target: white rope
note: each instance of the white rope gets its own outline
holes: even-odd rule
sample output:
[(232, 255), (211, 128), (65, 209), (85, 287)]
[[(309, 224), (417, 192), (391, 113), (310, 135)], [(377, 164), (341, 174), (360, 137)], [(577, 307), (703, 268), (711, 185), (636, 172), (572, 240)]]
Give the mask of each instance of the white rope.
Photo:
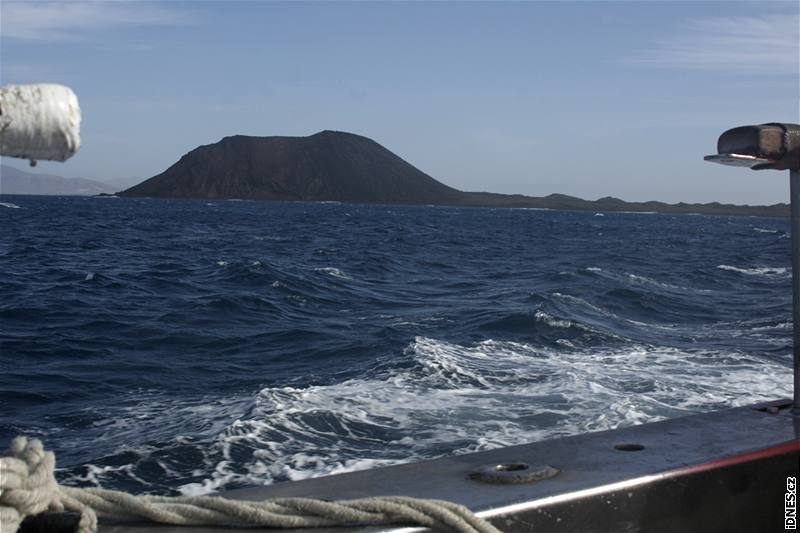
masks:
[(40, 440), (16, 437), (6, 456), (0, 457), (0, 533), (15, 533), (24, 518), (47, 511), (71, 511), (81, 514), (77, 533), (94, 533), (97, 529), (97, 516), (125, 519), (142, 519), (164, 524), (195, 526), (258, 526), (272, 528), (295, 528), (354, 525), (416, 525), (462, 533), (500, 533), (495, 527), (463, 506), (447, 501), (418, 499), (398, 496), (378, 497), (334, 502), (307, 498), (284, 498), (261, 501), (239, 501), (207, 496), (186, 497), (136, 496), (122, 492), (93, 488), (83, 489), (58, 485), (54, 477), (55, 457), (53, 452), (45, 451)]

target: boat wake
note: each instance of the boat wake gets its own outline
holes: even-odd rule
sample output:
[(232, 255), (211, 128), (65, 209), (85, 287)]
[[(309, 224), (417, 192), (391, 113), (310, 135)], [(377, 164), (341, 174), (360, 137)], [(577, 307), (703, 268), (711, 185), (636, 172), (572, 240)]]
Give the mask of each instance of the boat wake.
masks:
[[(146, 490), (173, 488), (186, 495), (208, 494), (218, 490), (327, 475), (454, 454), (460, 454), (585, 432), (603, 430), (745, 403), (770, 400), (790, 394), (790, 378), (782, 364), (742, 354), (639, 345), (617, 350), (552, 350), (521, 343), (489, 340), (466, 346), (418, 336), (405, 350), (401, 368), (385, 369), (379, 364), (364, 376), (329, 385), (264, 388), (253, 400), (242, 397), (192, 406), (163, 406), (163, 412), (145, 403), (132, 409), (128, 420), (109, 421), (117, 440), (126, 433), (144, 432), (156, 416), (169, 416), (170, 424), (192, 432), (194, 437), (177, 436), (172, 443), (154, 447), (131, 447), (106, 459), (115, 464), (83, 465), (62, 480), (69, 483), (105, 485), (126, 476)], [(187, 472), (188, 457), (196, 461), (195, 468)]]

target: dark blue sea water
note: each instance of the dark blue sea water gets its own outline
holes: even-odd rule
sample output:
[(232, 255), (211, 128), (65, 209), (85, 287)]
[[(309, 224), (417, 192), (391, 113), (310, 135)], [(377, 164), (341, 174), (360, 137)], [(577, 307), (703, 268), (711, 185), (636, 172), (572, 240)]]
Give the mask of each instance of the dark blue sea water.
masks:
[(533, 210), (247, 202), (5, 196), (0, 211), (0, 445), (19, 433), (39, 436), (58, 453), (59, 477), (69, 483), (147, 492), (196, 494), (223, 488), (301, 478), (609, 428), (790, 395), (790, 243), (786, 219), (567, 212)]

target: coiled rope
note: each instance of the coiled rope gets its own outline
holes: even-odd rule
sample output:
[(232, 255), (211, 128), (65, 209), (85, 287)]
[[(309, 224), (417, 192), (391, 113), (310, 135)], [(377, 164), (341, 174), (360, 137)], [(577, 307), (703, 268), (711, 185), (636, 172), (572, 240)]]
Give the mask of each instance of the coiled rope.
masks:
[(76, 533), (94, 533), (97, 529), (97, 516), (125, 519), (143, 519), (163, 524), (201, 526), (225, 526), (281, 528), (370, 525), (415, 525), (464, 533), (500, 533), (495, 527), (463, 506), (451, 502), (394, 496), (369, 498), (334, 502), (305, 498), (284, 498), (261, 501), (238, 501), (206, 496), (188, 497), (136, 496), (122, 492), (93, 488), (61, 487), (54, 478), (55, 456), (51, 450), (46, 452), (40, 440), (17, 437), (12, 443), (6, 455), (0, 458), (0, 533), (15, 533), (25, 517), (45, 512), (69, 511), (81, 514)]

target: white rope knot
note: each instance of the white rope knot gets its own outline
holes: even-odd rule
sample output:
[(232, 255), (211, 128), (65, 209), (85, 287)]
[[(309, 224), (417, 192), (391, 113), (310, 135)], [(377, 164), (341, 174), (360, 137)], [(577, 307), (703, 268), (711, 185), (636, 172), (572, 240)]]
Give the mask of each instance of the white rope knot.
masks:
[(26, 516), (31, 516), (48, 511), (59, 512), (67, 510), (79, 513), (81, 516), (76, 533), (90, 533), (96, 531), (97, 518), (92, 509), (63, 493), (54, 476), (55, 457), (52, 451), (45, 451), (40, 440), (17, 437), (12, 442), (6, 456), (0, 458), (0, 533), (15, 533)]
[(462, 533), (501, 533), (495, 527), (463, 506), (451, 502), (395, 496), (377, 497), (335, 502), (305, 498), (283, 498), (260, 501), (241, 501), (209, 496), (173, 497), (148, 495), (136, 496), (124, 492), (94, 488), (60, 487), (54, 477), (55, 459), (53, 452), (45, 451), (40, 440), (16, 437), (6, 456), (0, 458), (0, 533), (15, 533), (25, 517), (48, 511), (71, 511), (81, 514), (76, 533), (94, 533), (97, 529), (97, 515), (121, 519), (149, 520), (156, 523), (193, 526), (225, 526), (283, 528), (297, 528), (369, 525), (416, 525)]

